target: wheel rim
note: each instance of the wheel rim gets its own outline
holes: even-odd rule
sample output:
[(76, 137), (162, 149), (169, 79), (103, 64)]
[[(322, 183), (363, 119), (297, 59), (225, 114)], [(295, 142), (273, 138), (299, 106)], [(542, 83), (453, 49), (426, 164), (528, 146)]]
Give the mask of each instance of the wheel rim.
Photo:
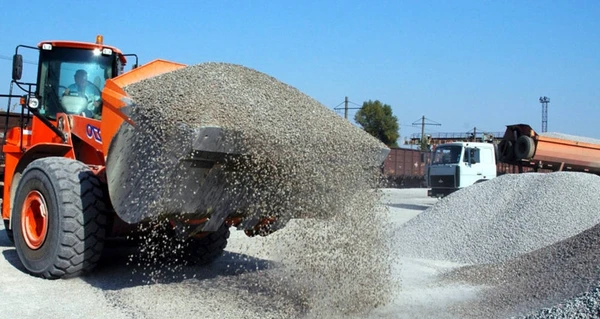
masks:
[(31, 191), (26, 196), (22, 210), (21, 219), (21, 228), (25, 242), (30, 249), (37, 249), (41, 247), (45, 240), (48, 228), (48, 222), (47, 205), (41, 193), (37, 191)]

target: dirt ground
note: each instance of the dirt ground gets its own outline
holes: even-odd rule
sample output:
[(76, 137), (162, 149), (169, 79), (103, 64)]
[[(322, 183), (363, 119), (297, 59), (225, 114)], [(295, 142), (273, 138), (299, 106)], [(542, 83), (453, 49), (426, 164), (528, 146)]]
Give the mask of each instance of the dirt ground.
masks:
[[(167, 317), (180, 318), (196, 317), (211, 318), (303, 318), (310, 317), (307, 306), (292, 294), (274, 294), (259, 284), (265, 278), (274, 278), (279, 266), (276, 260), (269, 256), (269, 245), (276, 245), (279, 239), (292, 233), (299, 223), (293, 221), (285, 228), (266, 238), (247, 238), (242, 232), (232, 231), (229, 244), (224, 255), (213, 264), (205, 267), (179, 267), (173, 271), (155, 268), (130, 258), (136, 248), (119, 243), (113, 243), (108, 247), (101, 263), (92, 274), (79, 278), (52, 281), (35, 278), (24, 273), (16, 252), (6, 237), (5, 230), (0, 227), (0, 293), (3, 299), (2, 318), (37, 318), (41, 316), (49, 318), (163, 318)], [(363, 317), (382, 318), (410, 318), (418, 314), (423, 315), (440, 316), (448, 303), (476, 294), (477, 289), (473, 287), (428, 287), (427, 283), (436, 273), (454, 266), (450, 264), (405, 260), (393, 266), (395, 276), (399, 276), (402, 286), (392, 303), (376, 309)], [(434, 204), (437, 200), (426, 197), (426, 189), (388, 189), (382, 200), (391, 212), (391, 222), (395, 225), (400, 225)], [(161, 273), (160, 280), (152, 283), (148, 274)]]

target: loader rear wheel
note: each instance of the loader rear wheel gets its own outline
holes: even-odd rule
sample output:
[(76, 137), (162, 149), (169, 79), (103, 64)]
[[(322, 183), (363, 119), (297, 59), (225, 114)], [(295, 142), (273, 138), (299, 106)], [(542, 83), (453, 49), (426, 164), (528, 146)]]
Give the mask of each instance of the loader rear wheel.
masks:
[(535, 149), (535, 145), (534, 141), (531, 137), (523, 135), (517, 139), (517, 141), (515, 147), (515, 155), (518, 161), (519, 160), (526, 159), (530, 159), (533, 157)]
[(81, 162), (59, 157), (49, 157), (36, 160), (27, 166), (17, 188), (12, 216), (15, 245), (19, 257), (27, 272), (35, 276), (51, 279), (74, 277), (92, 269), (100, 258), (104, 243), (106, 221), (105, 194), (101, 183), (89, 168)]
[(223, 224), (217, 231), (209, 233), (203, 237), (199, 238), (193, 237), (187, 239), (184, 252), (186, 261), (191, 264), (202, 265), (210, 264), (223, 254), (230, 234), (229, 225)]

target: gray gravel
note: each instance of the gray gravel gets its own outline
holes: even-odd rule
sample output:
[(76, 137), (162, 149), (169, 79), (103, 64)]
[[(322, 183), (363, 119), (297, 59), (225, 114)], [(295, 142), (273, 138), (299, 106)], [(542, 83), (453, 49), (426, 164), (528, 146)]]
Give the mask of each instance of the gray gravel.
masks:
[(541, 136), (556, 138), (568, 140), (572, 141), (596, 144), (600, 145), (600, 139), (597, 139), (586, 137), (571, 135), (562, 133), (552, 132), (546, 132), (542, 133), (537, 133)]
[[(380, 142), (310, 97), (270, 76), (242, 66), (222, 63), (206, 63), (188, 67), (133, 84), (125, 88), (132, 99), (131, 117), (136, 123), (137, 135), (125, 151), (137, 154), (145, 161), (130, 163), (140, 174), (134, 178), (141, 182), (129, 196), (130, 208), (148, 216), (186, 206), (197, 197), (217, 206), (227, 198), (236, 203), (245, 202), (250, 204), (236, 211), (246, 216), (240, 227), (251, 228), (260, 218), (274, 216), (281, 222), (273, 227), (280, 228), (293, 218), (301, 218), (300, 227), (292, 234), (281, 239), (275, 247), (264, 247), (277, 254), (284, 267), (269, 280), (257, 280), (256, 285), (267, 291), (273, 300), (288, 300), (280, 296), (295, 296), (309, 317), (346, 316), (364, 313), (389, 301), (396, 283), (390, 277), (392, 253), (390, 249), (390, 231), (384, 211), (378, 210), (379, 192), (373, 191), (379, 181), (379, 167), (388, 149)], [(176, 168), (179, 162), (189, 154), (193, 131), (206, 126), (218, 126), (229, 132), (226, 142), (243, 151), (248, 156), (228, 161), (220, 179), (225, 188), (211, 187), (211, 192), (204, 192), (189, 185), (177, 188), (189, 175)], [(149, 263), (156, 262), (161, 250), (146, 246)], [(145, 271), (153, 275), (162, 274), (166, 271), (152, 266)], [(150, 237), (159, 238), (145, 245), (161, 244), (160, 235)], [(167, 245), (168, 251), (178, 249)], [(174, 273), (181, 267), (173, 265)]]
[(566, 308), (562, 306), (556, 307), (557, 311), (569, 309), (572, 313), (584, 313), (589, 310), (585, 308), (575, 307), (583, 301), (587, 301), (589, 305), (599, 301), (592, 296), (569, 300), (586, 292), (595, 287), (600, 277), (598, 266), (600, 262), (600, 224), (574, 236), (565, 239), (554, 244), (500, 263), (470, 266), (461, 268), (444, 275), (446, 279), (494, 287), (483, 293), (481, 299), (468, 305), (468, 312), (473, 314), (475, 308), (479, 311), (485, 310), (483, 314), (495, 311), (505, 315), (521, 315), (532, 313), (537, 309), (548, 307), (565, 302), (574, 306)]
[(600, 217), (597, 212), (600, 202), (597, 195), (600, 188), (600, 177), (592, 174), (567, 172), (544, 174), (531, 173), (514, 175), (504, 175), (490, 181), (472, 186), (448, 196), (398, 229), (400, 251), (403, 255), (412, 257), (456, 261), (464, 265), (441, 274), (438, 283), (442, 285), (464, 284), (483, 288), (477, 298), (452, 305), (448, 310), (468, 318), (511, 317), (520, 316), (530, 318), (583, 318), (598, 317), (599, 312), (598, 286), (600, 278)]
[(575, 235), (600, 223), (600, 215), (597, 210), (600, 205), (600, 177), (591, 174), (567, 172), (558, 172), (549, 174), (530, 173), (515, 175), (504, 175), (489, 181), (471, 186), (442, 199), (434, 206), (407, 223), (398, 230), (401, 254), (412, 257), (447, 260), (468, 264), (490, 263), (501, 262), (555, 243)]
[(579, 296), (553, 307), (542, 309), (535, 313), (530, 315), (524, 316), (522, 318), (530, 319), (539, 318), (562, 318), (566, 319), (577, 318), (600, 318), (600, 287), (597, 286), (589, 291)]
[[(310, 97), (270, 76), (242, 66), (222, 63), (205, 63), (188, 67), (133, 84), (125, 88), (133, 100), (132, 117), (143, 134), (143, 141), (133, 145), (136, 153), (146, 154), (156, 167), (149, 171), (148, 185), (131, 200), (139, 210), (167, 210), (176, 205), (171, 187), (160, 187), (180, 178), (172, 163), (189, 155), (192, 132), (200, 127), (217, 126), (229, 131), (228, 141), (249, 156), (240, 163), (231, 163), (238, 169), (224, 173), (229, 185), (226, 193), (236, 200), (252, 196), (252, 201), (244, 214), (251, 215), (267, 215), (271, 212), (285, 219), (291, 217), (323, 217), (336, 215), (342, 208), (339, 204), (358, 191), (372, 186), (376, 175), (368, 167), (378, 167), (384, 158), (380, 155), (386, 147), (373, 137), (353, 125)], [(152, 206), (143, 207), (145, 193), (151, 199)], [(212, 195), (202, 191), (197, 197)], [(223, 197), (223, 192), (213, 196)], [(155, 199), (156, 193), (163, 196)], [(183, 193), (188, 197), (189, 189)]]

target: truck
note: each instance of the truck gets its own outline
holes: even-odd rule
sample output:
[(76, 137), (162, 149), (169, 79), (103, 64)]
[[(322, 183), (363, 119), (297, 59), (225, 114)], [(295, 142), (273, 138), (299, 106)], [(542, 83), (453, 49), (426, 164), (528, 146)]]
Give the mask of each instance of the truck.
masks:
[(497, 145), (492, 143), (458, 142), (442, 144), (438, 145), (432, 153), (432, 159), (426, 171), (426, 180), (429, 188), (428, 195), (432, 197), (443, 197), (465, 187), (492, 179), (506, 172), (508, 168), (515, 168), (514, 173), (569, 171), (600, 174), (600, 140), (558, 133), (536, 133), (529, 124), (514, 124), (507, 126), (502, 138)]
[(426, 177), (427, 184), (430, 188), (428, 191), (428, 196), (433, 197), (444, 197), (455, 191), (465, 187), (497, 177), (497, 170), (496, 166), (497, 160), (497, 153), (495, 145), (490, 143), (472, 142), (454, 142), (438, 145), (433, 151), (431, 157), (431, 163), (427, 166)]
[[(209, 264), (224, 252), (232, 226), (250, 236), (266, 236), (283, 227), (286, 221), (255, 209), (251, 216), (248, 209), (259, 190), (252, 194), (228, 192), (223, 172), (237, 169), (228, 159), (243, 160), (244, 151), (229, 143), (228, 131), (218, 126), (187, 127), (185, 123), (176, 123), (178, 131), (169, 133), (178, 140), (161, 141), (165, 144), (179, 143), (186, 156), (169, 156), (167, 161), (148, 162), (148, 154), (137, 153), (133, 145), (157, 143), (149, 139), (130, 115), (135, 106), (124, 89), (129, 85), (184, 68), (184, 64), (158, 59), (139, 66), (137, 54), (126, 54), (116, 47), (104, 44), (104, 36), (98, 35), (95, 42), (56, 40), (42, 41), (36, 46), (18, 45), (13, 56), (12, 80), (9, 93), (0, 96), (9, 100), (2, 146), (1, 213), (6, 235), (14, 243), (19, 259), (28, 274), (48, 279), (74, 277), (93, 270), (102, 255), (105, 239), (126, 237), (139, 230), (142, 224), (157, 221), (165, 234), (164, 239), (182, 242), (184, 258), (195, 264)], [(23, 50), (38, 51), (36, 82), (23, 82)], [(12, 99), (17, 99), (21, 107), (20, 121), (9, 126), (8, 115)], [(382, 163), (390, 149), (376, 147)], [(97, 92), (98, 98), (80, 94), (87, 89)], [(132, 70), (124, 71), (129, 59), (135, 59)], [(87, 84), (79, 87), (69, 85), (73, 80)], [(13, 87), (19, 88), (25, 94), (14, 94)]]
[(507, 125), (504, 136), (498, 145), (499, 162), (519, 166), (519, 172), (530, 171), (570, 171), (600, 174), (600, 140), (584, 137), (558, 133), (536, 133), (530, 125), (524, 124)]

